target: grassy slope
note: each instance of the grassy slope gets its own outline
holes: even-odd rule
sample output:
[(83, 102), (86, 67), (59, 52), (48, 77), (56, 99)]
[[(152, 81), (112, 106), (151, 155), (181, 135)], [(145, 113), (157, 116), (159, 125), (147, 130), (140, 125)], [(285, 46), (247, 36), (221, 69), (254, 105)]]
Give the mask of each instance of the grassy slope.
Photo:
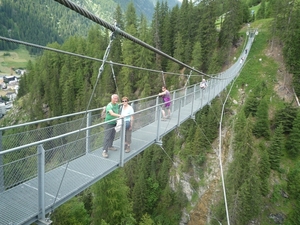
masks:
[[(9, 68), (26, 68), (27, 63), (29, 60), (34, 61), (35, 58), (31, 56), (30, 56), (28, 52), (24, 46), (22, 46), (18, 49), (13, 51), (0, 51), (0, 76), (6, 75), (10, 75), (11, 73), (11, 69)], [(5, 56), (3, 55), (7, 53), (11, 54), (9, 55), (11, 56)]]

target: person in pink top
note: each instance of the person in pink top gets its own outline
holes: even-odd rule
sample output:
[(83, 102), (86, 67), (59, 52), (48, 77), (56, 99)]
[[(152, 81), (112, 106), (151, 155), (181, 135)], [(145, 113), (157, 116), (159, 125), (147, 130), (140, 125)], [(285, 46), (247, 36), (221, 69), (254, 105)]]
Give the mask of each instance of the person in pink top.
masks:
[(166, 119), (170, 118), (171, 114), (170, 105), (171, 107), (171, 100), (170, 93), (164, 85), (162, 88), (162, 92), (157, 95), (162, 96), (164, 104), (163, 103), (162, 110), (162, 120), (166, 120)]

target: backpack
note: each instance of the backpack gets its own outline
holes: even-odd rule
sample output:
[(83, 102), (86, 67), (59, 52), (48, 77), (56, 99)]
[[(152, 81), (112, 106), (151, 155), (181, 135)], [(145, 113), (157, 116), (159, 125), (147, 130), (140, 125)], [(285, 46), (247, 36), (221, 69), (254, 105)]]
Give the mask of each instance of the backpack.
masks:
[(100, 118), (101, 116), (101, 119), (105, 119), (106, 115), (106, 106), (105, 106), (102, 111), (101, 114)]

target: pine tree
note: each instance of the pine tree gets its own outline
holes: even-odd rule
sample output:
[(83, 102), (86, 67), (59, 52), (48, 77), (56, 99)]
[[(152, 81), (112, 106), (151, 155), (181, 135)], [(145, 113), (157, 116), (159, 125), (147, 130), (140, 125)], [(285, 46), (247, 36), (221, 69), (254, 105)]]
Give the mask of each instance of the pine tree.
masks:
[[(184, 45), (182, 37), (180, 33), (181, 32), (177, 32), (175, 39), (174, 51), (174, 55), (173, 57), (182, 62), (183, 61), (184, 53)], [(171, 84), (176, 88), (180, 87), (180, 84), (183, 85), (180, 81), (180, 79), (176, 76), (167, 76), (166, 79), (166, 84)], [(181, 69), (183, 69), (181, 65), (172, 61), (169, 61), (168, 70), (168, 71), (176, 73), (179, 73)]]
[(254, 115), (255, 117), (258, 107), (258, 106), (260, 103), (261, 98), (264, 96), (264, 88), (265, 84), (263, 82), (262, 84), (255, 87), (253, 91), (254, 92), (251, 92), (245, 103), (244, 110), (246, 117), (248, 117), (251, 113), (253, 117)]
[(292, 207), (287, 219), (289, 223), (287, 224), (299, 224), (300, 220), (300, 216), (299, 212), (300, 208), (300, 192), (299, 194), (300, 186), (300, 163), (297, 163), (294, 168), (292, 168), (288, 174), (287, 179), (288, 177), (287, 185), (287, 189), (289, 196), (290, 199), (293, 200), (293, 207)]
[(287, 144), (286, 149), (289, 155), (293, 157), (296, 157), (300, 155), (300, 113), (298, 110), (297, 115), (294, 121), (292, 130), (287, 141)]
[(193, 136), (194, 136), (193, 140), (191, 144), (191, 153), (195, 162), (198, 163), (195, 165), (200, 166), (204, 165), (203, 164), (206, 160), (206, 150), (204, 145), (202, 141), (201, 143), (201, 136), (203, 136), (202, 132), (199, 130), (202, 129), (198, 126), (197, 125), (196, 131)]
[(253, 134), (258, 137), (265, 137), (267, 140), (270, 136), (270, 128), (268, 114), (268, 105), (266, 100), (264, 99), (262, 99), (258, 107), (256, 115), (256, 121), (253, 130)]
[(251, 219), (256, 217), (260, 211), (261, 203), (260, 185), (259, 179), (257, 175), (257, 170), (255, 164), (252, 164), (250, 171), (249, 178), (245, 181), (241, 187), (240, 191), (241, 197), (241, 209), (239, 215), (239, 219), (237, 223), (235, 224), (248, 224)]
[[(161, 4), (158, 0), (155, 7), (154, 10), (154, 11), (151, 30), (153, 38), (153, 46), (158, 49), (161, 50), (162, 48), (162, 39), (161, 41), (162, 36), (161, 34), (162, 30), (160, 29), (162, 25), (160, 24), (162, 23), (161, 19), (162, 19), (160, 14), (161, 10)], [(162, 60), (162, 56), (158, 54), (156, 54), (155, 57), (155, 62), (159, 70), (160, 68), (161, 70)]]
[[(169, 55), (173, 55), (172, 47), (173, 45), (173, 35), (174, 31), (172, 25), (171, 18), (171, 14), (169, 11), (168, 5), (166, 1), (165, 3), (162, 3), (163, 17), (163, 24), (161, 32), (162, 36), (161, 39), (161, 47), (162, 51)], [(164, 57), (162, 57), (161, 65), (161, 69), (158, 64), (157, 66), (163, 71), (166, 71), (168, 63), (169, 60)]]
[(287, 190), (289, 194), (292, 199), (298, 199), (299, 201), (300, 195), (300, 191), (299, 193), (300, 187), (300, 163), (297, 163), (294, 168), (293, 167), (289, 173), (288, 172), (287, 180), (288, 178), (287, 186)]
[(296, 93), (298, 96), (300, 92), (299, 71), (300, 67), (299, 58), (299, 51), (296, 51), (297, 48), (299, 48), (299, 42), (298, 42), (300, 35), (299, 31), (300, 27), (298, 20), (300, 13), (300, 5), (298, 1), (289, 1), (285, 0), (280, 3), (276, 2), (275, 6), (278, 10), (278, 16), (275, 21), (279, 29), (278, 33), (281, 39), (284, 43), (283, 53), (286, 60), (286, 66), (289, 72), (294, 74), (293, 79), (293, 85)]
[(234, 137), (233, 144), (234, 156), (234, 160), (229, 167), (228, 178), (227, 182), (229, 187), (231, 187), (232, 195), (235, 195), (237, 191), (245, 181), (249, 175), (249, 159), (251, 159), (253, 152), (253, 146), (250, 145), (253, 143), (252, 136), (252, 132), (251, 125), (250, 121), (246, 119), (244, 113), (241, 112), (237, 119), (235, 123), (234, 130)]
[(192, 65), (195, 69), (200, 70), (201, 70), (202, 64), (202, 56), (203, 58), (201, 44), (198, 40), (197, 43), (196, 41), (193, 47), (192, 56), (191, 67)]
[[(110, 52), (110, 56), (109, 57), (110, 61), (116, 62), (119, 63), (123, 63), (122, 45), (122, 41), (125, 39), (123, 37), (117, 34), (116, 35), (114, 40), (113, 40)], [(118, 5), (114, 13), (114, 18), (117, 24), (120, 28), (120, 29), (124, 29), (125, 25), (124, 24), (123, 13), (121, 7)], [(113, 68), (117, 81), (118, 84), (120, 79), (119, 75), (120, 73), (121, 67), (112, 66)], [(110, 75), (112, 74), (111, 67), (110, 70)]]
[[(230, 179), (227, 182), (228, 207), (230, 216), (230, 222), (233, 224), (248, 224), (251, 219), (256, 217), (260, 211), (261, 203), (260, 181), (258, 173), (259, 173), (257, 165), (257, 161), (256, 157), (248, 157), (247, 167), (248, 169), (247, 174), (244, 178), (236, 177), (236, 179), (240, 179), (240, 186), (232, 189), (233, 185), (234, 184), (230, 183), (234, 181)], [(239, 172), (240, 168), (235, 168), (234, 173)], [(235, 165), (236, 161), (236, 157), (233, 162)], [(230, 166), (234, 167), (234, 165)], [(233, 175), (231, 176), (237, 176)]]
[[(219, 36), (219, 47), (223, 50), (217, 55), (221, 55), (220, 60), (222, 60), (220, 66), (229, 58), (234, 54), (231, 49), (232, 49), (232, 43), (234, 43), (238, 40), (239, 36), (238, 33), (241, 27), (243, 20), (243, 8), (241, 2), (242, 1), (229, 0), (225, 6), (225, 17), (221, 27), (221, 30)], [(216, 56), (212, 58), (212, 59), (216, 59)]]
[(295, 204), (293, 206), (292, 210), (288, 215), (287, 224), (300, 224), (300, 213), (299, 215), (300, 209), (300, 203), (299, 199), (296, 199)]
[(280, 159), (284, 151), (284, 143), (283, 126), (281, 125), (275, 129), (274, 137), (272, 138), (270, 146), (268, 149), (270, 165), (272, 170), (278, 170), (280, 167)]
[(216, 1), (203, 0), (201, 6), (199, 3), (199, 12), (201, 16), (201, 20), (202, 22), (198, 24), (197, 31), (197, 39), (200, 41), (202, 49), (203, 55), (205, 55), (205, 57), (203, 57), (202, 66), (202, 71), (207, 71), (213, 52), (217, 45), (216, 38), (217, 40), (217, 33), (215, 25), (215, 20), (217, 17), (217, 5)]
[(63, 112), (64, 114), (68, 114), (72, 112), (73, 112), (75, 99), (75, 93), (73, 79), (72, 77), (69, 77), (69, 80), (64, 83), (63, 93), (62, 94), (62, 98)]
[(259, 145), (260, 151), (260, 155), (261, 157), (259, 161), (259, 174), (261, 181), (261, 192), (263, 196), (266, 196), (269, 191), (269, 187), (268, 180), (270, 173), (270, 165), (268, 153), (265, 145), (262, 141)]
[[(119, 90), (124, 96), (128, 96), (130, 98), (132, 97), (132, 93), (134, 93), (134, 83), (136, 72), (137, 71), (127, 67), (122, 67), (120, 74), (119, 84), (120, 90)], [(137, 27), (137, 19), (135, 9), (132, 1), (128, 6), (126, 11), (125, 14), (125, 31), (130, 34), (134, 36), (137, 36), (138, 32)], [(123, 44), (123, 63), (129, 65), (134, 65), (136, 64), (137, 56), (137, 45), (131, 41), (126, 39), (124, 39)]]
[(135, 222), (132, 216), (132, 205), (128, 197), (129, 190), (126, 185), (126, 181), (124, 172), (121, 168), (113, 172), (108, 176), (105, 177), (98, 182), (92, 186), (93, 194), (93, 200), (92, 225), (101, 224), (102, 219), (103, 220), (110, 224), (134, 224)]
[(155, 225), (155, 223), (154, 222), (148, 214), (144, 214), (146, 215), (143, 215), (139, 224), (140, 225)]
[(67, 224), (78, 225), (89, 225), (90, 223), (90, 219), (84, 206), (83, 202), (82, 202), (77, 198), (79, 197), (75, 197), (73, 198), (56, 209), (51, 217), (51, 219), (55, 225), (56, 224), (67, 225)]
[[(135, 81), (136, 83), (134, 87), (136, 92), (136, 89), (140, 94), (141, 92), (141, 97), (145, 97), (151, 95), (152, 93), (152, 89), (156, 88), (157, 84), (156, 82), (150, 82), (151, 80), (151, 72), (142, 70), (138, 70), (136, 78), (135, 76)], [(147, 68), (152, 68), (153, 64), (153, 60), (154, 56), (153, 52), (152, 52), (145, 48), (138, 45), (137, 50), (137, 58), (136, 65), (140, 67)], [(149, 44), (151, 44), (152, 40), (151, 37), (150, 32), (147, 26), (147, 21), (145, 17), (141, 15), (141, 21), (139, 31), (139, 39)]]
[(291, 131), (293, 126), (293, 123), (296, 117), (297, 113), (297, 109), (290, 104), (284, 104), (283, 108), (278, 110), (275, 115), (275, 126), (277, 127), (281, 124), (282, 124), (284, 133), (288, 135)]
[(148, 186), (147, 188), (146, 178), (143, 170), (139, 170), (138, 174), (139, 172), (138, 178), (135, 183), (132, 193), (133, 207), (133, 211), (138, 221), (140, 220), (145, 213), (147, 213), (148, 208), (148, 204), (147, 200), (148, 196), (147, 197), (148, 191)]
[(265, 0), (262, 0), (259, 8), (256, 15), (256, 19), (262, 19), (266, 18), (266, 4)]

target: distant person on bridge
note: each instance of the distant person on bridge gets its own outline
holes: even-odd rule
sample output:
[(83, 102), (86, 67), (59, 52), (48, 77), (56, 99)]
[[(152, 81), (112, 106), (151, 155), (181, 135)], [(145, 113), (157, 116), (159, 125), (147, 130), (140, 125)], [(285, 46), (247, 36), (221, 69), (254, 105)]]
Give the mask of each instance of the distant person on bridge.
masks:
[(128, 97), (124, 96), (122, 99), (122, 107), (121, 114), (124, 119), (126, 125), (125, 140), (125, 152), (128, 153), (130, 152), (130, 148), (132, 132), (133, 124), (133, 117), (134, 111), (131, 105), (128, 104), (129, 100)]
[(208, 84), (206, 80), (205, 79), (201, 79), (203, 80), (200, 82), (200, 88), (203, 90), (207, 88), (208, 86)]
[(171, 114), (170, 105), (171, 107), (171, 100), (170, 93), (165, 86), (162, 86), (162, 92), (157, 95), (162, 96), (163, 101), (164, 103), (162, 107), (162, 120), (166, 120), (166, 119), (170, 118)]
[(240, 60), (240, 64), (242, 64), (244, 59), (244, 58), (243, 56)]
[(116, 148), (112, 146), (115, 136), (116, 130), (115, 132), (116, 121), (112, 121), (111, 120), (113, 120), (117, 118), (122, 118), (122, 117), (119, 113), (119, 106), (117, 103), (119, 98), (117, 94), (113, 94), (111, 97), (111, 102), (106, 106), (106, 110), (105, 121), (108, 122), (106, 121), (111, 121), (107, 123), (104, 137), (103, 151), (102, 156), (106, 158), (108, 157), (108, 150), (116, 151), (117, 150)]

